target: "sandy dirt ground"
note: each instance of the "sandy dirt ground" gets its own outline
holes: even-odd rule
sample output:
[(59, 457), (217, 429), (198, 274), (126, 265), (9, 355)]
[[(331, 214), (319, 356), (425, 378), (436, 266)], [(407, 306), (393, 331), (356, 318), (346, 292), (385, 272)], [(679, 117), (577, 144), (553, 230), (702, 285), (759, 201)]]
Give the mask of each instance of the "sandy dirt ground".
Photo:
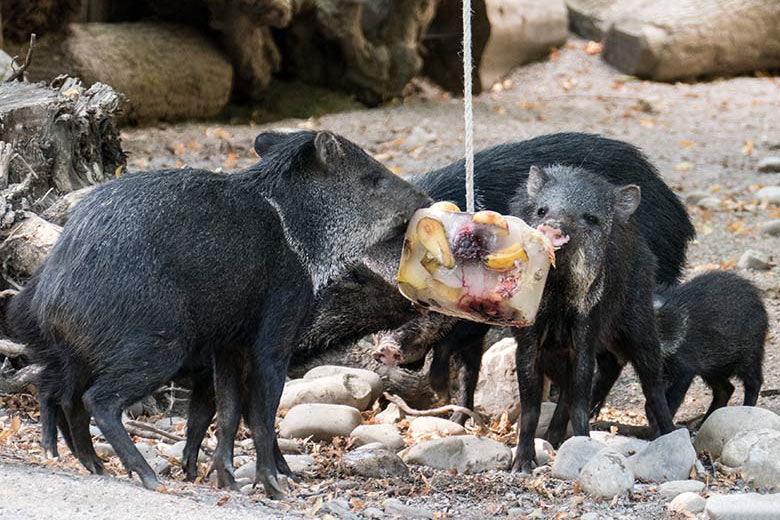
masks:
[[(709, 210), (687, 205), (699, 235), (689, 249), (687, 277), (709, 268), (735, 269), (736, 260), (749, 248), (774, 255), (774, 267), (765, 271), (739, 271), (762, 289), (772, 326), (766, 346), (765, 381), (758, 405), (780, 413), (780, 355), (780, 238), (760, 234), (759, 224), (780, 217), (780, 209), (756, 202), (754, 193), (764, 185), (780, 185), (780, 173), (759, 173), (755, 167), (762, 157), (780, 154), (780, 78), (760, 75), (717, 80), (694, 84), (656, 84), (623, 76), (584, 50), (587, 42), (574, 38), (550, 59), (515, 71), (500, 88), (478, 97), (475, 104), (475, 141), (478, 148), (559, 131), (586, 131), (624, 140), (640, 146), (681, 198), (704, 191), (721, 202)], [(0, 517), (7, 518), (110, 518), (187, 516), (211, 518), (298, 514), (307, 510), (314, 516), (323, 516), (322, 510), (312, 509), (319, 499), (357, 499), (360, 506), (379, 505), (386, 497), (397, 496), (435, 511), (442, 518), (503, 518), (512, 507), (534, 518), (574, 518), (586, 511), (596, 511), (614, 518), (659, 518), (664, 507), (651, 486), (640, 487), (632, 498), (597, 503), (572, 489), (571, 485), (549, 478), (525, 478), (500, 472), (468, 477), (415, 468), (407, 482), (346, 480), (334, 470), (304, 481), (286, 501), (266, 503), (259, 492), (253, 498), (169, 479), (172, 495), (147, 493), (135, 481), (87, 476), (73, 464), (45, 469), (53, 463), (24, 464), (24, 450), (0, 444)], [(334, 130), (353, 140), (401, 175), (423, 172), (461, 157), (463, 145), (462, 104), (423, 81), (413, 95), (387, 107), (329, 115), (318, 119), (281, 121), (272, 125), (196, 123), (126, 129), (121, 133), (130, 171), (184, 165), (229, 171), (247, 166), (257, 159), (250, 147), (258, 131), (278, 127)], [(644, 401), (637, 381), (628, 369), (613, 391), (601, 418), (642, 424)], [(677, 416), (678, 421), (690, 419), (704, 412), (709, 404), (710, 391), (697, 380)], [(738, 489), (740, 482), (712, 481), (713, 488)], [(738, 385), (731, 404), (742, 402), (742, 388)], [(23, 427), (34, 433), (35, 424)]]

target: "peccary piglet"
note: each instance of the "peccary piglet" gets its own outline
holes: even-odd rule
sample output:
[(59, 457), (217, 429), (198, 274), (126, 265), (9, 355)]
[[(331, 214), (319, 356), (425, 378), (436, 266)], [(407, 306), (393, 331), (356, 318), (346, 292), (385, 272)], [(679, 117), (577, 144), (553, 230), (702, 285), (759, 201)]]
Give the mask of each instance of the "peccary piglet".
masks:
[(559, 402), (547, 432), (547, 437), (555, 446), (562, 441), (569, 418), (575, 435), (588, 435), (589, 404), (596, 353), (608, 350), (632, 363), (637, 371), (645, 397), (657, 420), (663, 434), (674, 429), (661, 384), (661, 355), (653, 317), (653, 297), (656, 260), (638, 229), (634, 215), (640, 203), (640, 188), (635, 185), (614, 186), (597, 175), (578, 168), (559, 166), (540, 168), (534, 166), (530, 170), (525, 192), (519, 192), (510, 212), (548, 234), (554, 243), (564, 244), (556, 254), (557, 268), (550, 271), (535, 324), (531, 327), (515, 329), (517, 370), (522, 410), (519, 422), (519, 445), (513, 469), (529, 472), (535, 467), (534, 434), (539, 420), (543, 374), (552, 374), (551, 379), (560, 385)]
[[(713, 271), (698, 276), (679, 286), (669, 288), (659, 295), (660, 305), (656, 312), (656, 323), (663, 361), (663, 380), (668, 407), (673, 418), (680, 406), (691, 383), (699, 375), (713, 391), (713, 399), (705, 415), (705, 419), (716, 409), (726, 406), (734, 390), (730, 378), (735, 376), (742, 381), (744, 388), (744, 406), (755, 406), (763, 380), (764, 345), (768, 329), (768, 318), (759, 290), (749, 281), (731, 272)], [(598, 412), (622, 368), (622, 364), (616, 362), (599, 364), (594, 384), (594, 414)]]
[[(204, 359), (213, 358), (218, 416), (232, 419), (235, 414), (222, 408), (238, 404), (233, 392), (245, 376), (249, 393), (246, 410), (257, 454), (256, 478), (271, 496), (281, 494), (276, 470), (289, 471), (275, 442), (274, 419), (291, 354), (300, 341), (320, 290), (349, 266), (360, 262), (368, 248), (402, 233), (414, 210), (431, 202), (423, 193), (391, 173), (351, 142), (328, 132), (299, 132), (287, 137), (254, 167), (228, 176), (192, 169), (169, 170), (132, 175), (101, 185), (80, 202), (36, 277), (34, 292), (26, 314), (35, 318), (18, 326), (35, 328), (42, 341), (30, 344), (38, 361), (64, 380), (51, 396), (65, 413), (76, 454), (86, 467), (97, 463), (88, 429), (91, 414), (127, 470), (138, 474), (146, 488), (160, 488), (156, 475), (132, 442), (121, 422), (121, 409), (144, 397), (182, 371), (201, 368)], [(216, 459), (230, 470), (235, 425), (220, 421)], [(16, 298), (26, 298), (24, 290)]]

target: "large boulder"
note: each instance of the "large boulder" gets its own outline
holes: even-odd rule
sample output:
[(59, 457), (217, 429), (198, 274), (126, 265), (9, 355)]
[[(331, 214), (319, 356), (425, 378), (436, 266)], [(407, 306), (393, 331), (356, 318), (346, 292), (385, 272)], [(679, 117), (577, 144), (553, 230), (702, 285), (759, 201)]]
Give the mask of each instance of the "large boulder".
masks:
[(455, 470), (461, 473), (475, 473), (491, 470), (507, 470), (512, 464), (512, 452), (506, 445), (483, 437), (461, 435), (442, 439), (423, 441), (403, 451), (399, 454), (406, 464), (423, 465), (439, 469), (450, 470)]
[(328, 441), (337, 436), (348, 436), (362, 421), (359, 410), (349, 406), (329, 404), (302, 404), (290, 409), (280, 424), (279, 435), (284, 438), (306, 438), (311, 436), (315, 441)]
[(379, 375), (369, 370), (350, 367), (331, 365), (324, 365), (313, 368), (304, 374), (303, 379), (314, 379), (345, 374), (364, 381), (370, 385), (371, 389), (372, 401), (380, 397), (383, 391), (383, 384)]
[(712, 413), (702, 425), (696, 437), (694, 444), (697, 454), (709, 453), (714, 458), (720, 457), (724, 445), (740, 431), (754, 429), (758, 427), (780, 431), (780, 416), (768, 410), (756, 407), (735, 406), (721, 407)]
[(582, 469), (590, 459), (606, 447), (605, 445), (589, 437), (581, 436), (577, 436), (569, 439), (561, 445), (556, 455), (552, 468), (552, 476), (563, 479), (572, 480), (578, 478)]
[(625, 457), (612, 448), (608, 447), (600, 451), (587, 462), (581, 471), (578, 480), (584, 491), (596, 497), (610, 497), (627, 494), (633, 486), (634, 480), (634, 474), (627, 464)]
[(312, 379), (306, 379), (292, 380), (285, 384), (279, 407), (281, 409), (290, 409), (299, 404), (310, 403), (339, 404), (353, 407), (362, 410), (367, 409), (372, 400), (372, 388), (365, 380), (346, 373)]
[(474, 404), (475, 410), (494, 419), (498, 419), (502, 413), (507, 412), (509, 421), (515, 423), (520, 413), (520, 402), (517, 387), (516, 364), (515, 359), (516, 343), (513, 338), (506, 338), (491, 346), (483, 355), (481, 364), (479, 377), (474, 396)]
[(662, 436), (652, 442), (642, 451), (628, 458), (628, 465), (633, 471), (637, 479), (649, 482), (664, 482), (672, 480), (682, 480), (688, 478), (696, 460), (696, 453), (691, 442), (689, 433), (687, 429), (682, 428)]

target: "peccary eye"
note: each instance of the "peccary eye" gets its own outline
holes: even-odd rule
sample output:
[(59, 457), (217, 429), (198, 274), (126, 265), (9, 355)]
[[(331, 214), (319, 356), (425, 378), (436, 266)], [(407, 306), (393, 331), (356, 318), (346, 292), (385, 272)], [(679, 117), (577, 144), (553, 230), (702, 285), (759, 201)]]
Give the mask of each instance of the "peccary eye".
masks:
[(584, 214), (583, 217), (586, 223), (594, 226), (599, 224), (599, 220), (596, 216), (589, 214)]
[(538, 217), (543, 217), (547, 214), (547, 210), (548, 211), (546, 207), (541, 207), (537, 209), (537, 213), (536, 211)]

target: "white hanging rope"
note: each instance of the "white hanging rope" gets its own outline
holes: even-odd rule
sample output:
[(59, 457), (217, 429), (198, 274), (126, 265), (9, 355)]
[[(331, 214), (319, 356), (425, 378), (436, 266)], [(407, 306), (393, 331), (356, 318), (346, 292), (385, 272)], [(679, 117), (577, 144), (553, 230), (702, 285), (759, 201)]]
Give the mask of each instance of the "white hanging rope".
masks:
[(473, 118), (472, 95), (472, 41), (471, 18), (471, 0), (463, 0), (463, 62), (464, 84), (464, 112), (465, 134), (465, 171), (467, 212), (475, 212), (474, 193), (474, 162), (473, 139)]

